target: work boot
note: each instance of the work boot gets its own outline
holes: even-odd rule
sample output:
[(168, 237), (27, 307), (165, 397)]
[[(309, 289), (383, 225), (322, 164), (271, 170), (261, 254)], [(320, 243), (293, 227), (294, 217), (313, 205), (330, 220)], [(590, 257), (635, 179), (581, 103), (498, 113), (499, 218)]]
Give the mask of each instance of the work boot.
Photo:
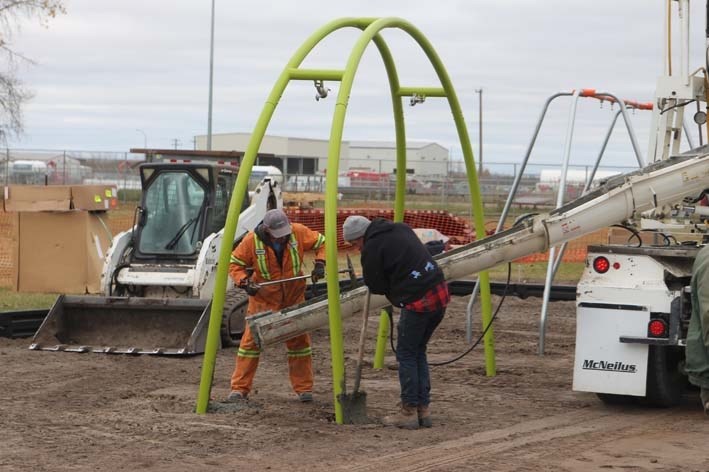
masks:
[(428, 405), (419, 405), (417, 408), (419, 426), (422, 427), (428, 428), (432, 427), (432, 421)]
[(411, 405), (411, 406), (402, 404), (400, 409), (397, 413), (387, 416), (382, 419), (382, 423), (387, 426), (395, 426), (399, 428), (412, 430), (419, 428), (419, 419), (416, 406)]
[(225, 403), (242, 403), (242, 404), (247, 402), (247, 394), (243, 392), (239, 391), (231, 391), (228, 397), (226, 398)]
[(309, 403), (313, 401), (313, 396), (312, 392), (301, 392), (297, 394), (298, 396), (299, 401), (303, 403)]
[(705, 415), (709, 417), (709, 389), (701, 388), (700, 392), (700, 396)]

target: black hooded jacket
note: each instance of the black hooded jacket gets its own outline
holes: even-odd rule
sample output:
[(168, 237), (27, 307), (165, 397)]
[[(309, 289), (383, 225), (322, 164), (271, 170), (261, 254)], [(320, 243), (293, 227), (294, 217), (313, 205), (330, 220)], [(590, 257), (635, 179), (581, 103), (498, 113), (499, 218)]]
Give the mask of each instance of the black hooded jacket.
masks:
[(365, 232), (361, 258), (364, 280), (371, 293), (385, 295), (392, 304), (399, 307), (422, 298), (426, 292), (444, 280), (443, 273), (426, 248), (410, 227), (403, 223), (396, 223), (378, 218), (372, 221)]

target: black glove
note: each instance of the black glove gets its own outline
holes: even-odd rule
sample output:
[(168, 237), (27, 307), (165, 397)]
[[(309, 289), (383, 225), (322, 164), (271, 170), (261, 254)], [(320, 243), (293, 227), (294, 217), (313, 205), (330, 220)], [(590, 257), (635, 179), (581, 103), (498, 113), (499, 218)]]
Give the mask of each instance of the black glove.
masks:
[(314, 283), (321, 279), (325, 277), (325, 262), (321, 260), (316, 260), (313, 271), (311, 273), (311, 279), (313, 283)]
[(243, 289), (250, 296), (254, 296), (259, 291), (260, 287), (258, 284), (254, 283), (251, 279), (247, 278), (242, 278), (237, 285), (239, 289)]

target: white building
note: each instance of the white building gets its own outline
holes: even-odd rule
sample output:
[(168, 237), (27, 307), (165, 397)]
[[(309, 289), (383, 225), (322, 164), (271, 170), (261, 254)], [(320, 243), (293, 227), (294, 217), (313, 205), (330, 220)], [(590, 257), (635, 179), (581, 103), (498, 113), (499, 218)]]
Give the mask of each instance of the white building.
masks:
[[(258, 165), (275, 165), (287, 175), (301, 174), (308, 175), (324, 172), (327, 167), (329, 140), (314, 139), (265, 135), (259, 150)], [(345, 173), (350, 170), (366, 170), (382, 173), (394, 173), (396, 168), (396, 147), (394, 142), (368, 141), (343, 141), (341, 147), (341, 157), (339, 165), (339, 173)], [(449, 153), (446, 148), (436, 143), (426, 142), (407, 142), (407, 173), (411, 175), (444, 175), (448, 172)], [(251, 137), (251, 133), (224, 133), (212, 135), (212, 150), (244, 152)], [(206, 135), (195, 136), (197, 150), (206, 150)]]
[[(349, 141), (349, 152), (347, 160), (349, 168), (369, 168), (374, 171), (388, 173), (395, 173), (396, 167), (396, 146), (394, 142), (369, 141)], [(407, 173), (414, 175), (446, 175), (448, 170), (449, 153), (446, 148), (436, 143), (426, 142), (408, 142), (406, 152)]]

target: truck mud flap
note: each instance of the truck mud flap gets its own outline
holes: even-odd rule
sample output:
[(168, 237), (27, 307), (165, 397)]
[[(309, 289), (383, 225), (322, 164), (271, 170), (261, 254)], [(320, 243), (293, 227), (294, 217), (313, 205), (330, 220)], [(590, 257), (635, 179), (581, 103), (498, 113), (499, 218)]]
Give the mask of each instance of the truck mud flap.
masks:
[(121, 297), (71, 296), (60, 295), (32, 340), (30, 349), (36, 350), (129, 354), (188, 355), (204, 353), (211, 300), (189, 299), (154, 299)]

